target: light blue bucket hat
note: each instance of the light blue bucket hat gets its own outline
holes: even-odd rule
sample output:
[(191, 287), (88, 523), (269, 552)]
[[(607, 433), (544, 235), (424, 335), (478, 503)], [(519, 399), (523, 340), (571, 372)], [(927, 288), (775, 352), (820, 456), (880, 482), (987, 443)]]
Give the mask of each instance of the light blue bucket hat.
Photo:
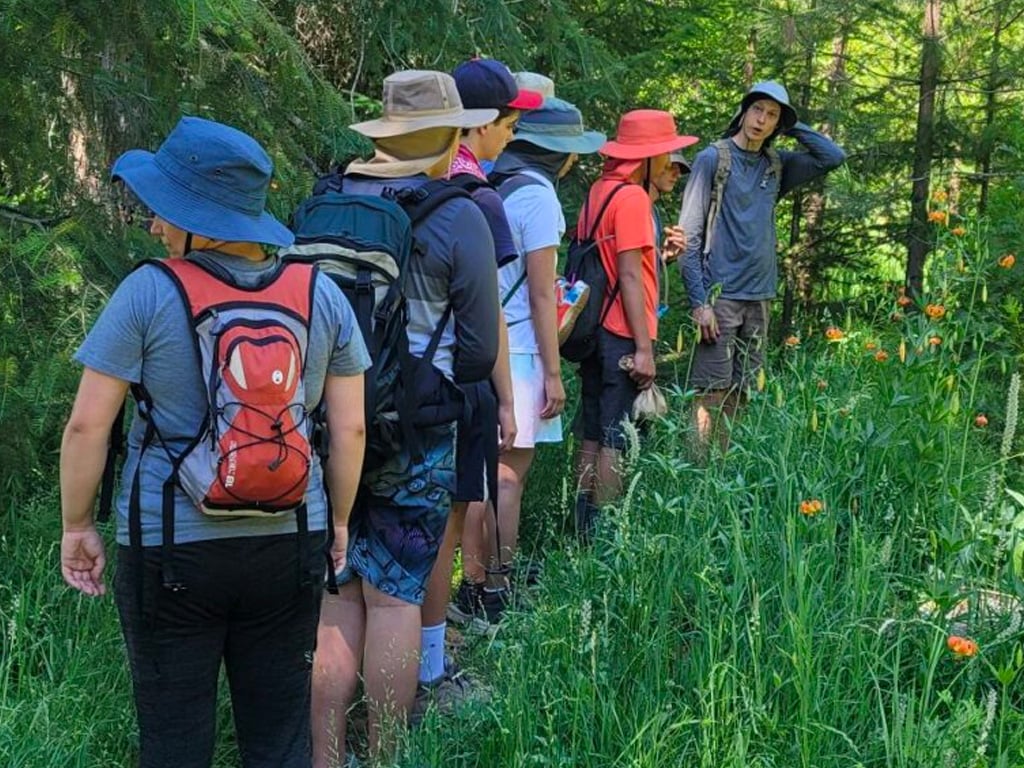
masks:
[(727, 130), (730, 134), (738, 131), (742, 116), (754, 101), (767, 98), (776, 102), (780, 105), (781, 111), (777, 132), (790, 130), (798, 121), (798, 116), (795, 109), (790, 102), (789, 96), (785, 87), (776, 81), (762, 81), (753, 85), (744, 96), (739, 107), (732, 119)]
[(113, 180), (122, 180), (141, 201), (160, 218), (187, 232), (217, 240), (251, 242), (280, 246), (292, 245), (295, 236), (264, 207), (273, 171), (272, 161), (262, 147), (250, 136), (230, 126), (197, 117), (183, 117), (155, 153), (138, 149), (126, 151), (115, 162), (111, 171)]
[(525, 141), (553, 152), (587, 154), (596, 152), (607, 140), (605, 134), (595, 131), (584, 131), (582, 115), (574, 105), (556, 97), (545, 98), (542, 107), (522, 114), (513, 137), (513, 141)]

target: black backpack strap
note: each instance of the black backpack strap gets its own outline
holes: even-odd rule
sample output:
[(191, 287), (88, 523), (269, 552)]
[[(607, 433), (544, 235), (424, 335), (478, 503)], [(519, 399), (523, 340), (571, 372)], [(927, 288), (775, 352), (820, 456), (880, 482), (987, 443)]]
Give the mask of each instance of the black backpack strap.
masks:
[(506, 177), (497, 188), (498, 192), (504, 201), (515, 192), (529, 186), (541, 186), (542, 182), (535, 178), (525, 173), (517, 172), (516, 174)]
[(333, 171), (318, 178), (314, 183), (312, 191), (312, 195), (320, 195), (329, 192), (336, 192), (341, 193), (343, 189), (343, 168), (340, 164)]
[[(587, 240), (593, 241), (598, 227), (612, 200), (619, 191), (630, 185), (629, 182), (622, 182), (614, 188), (604, 200), (591, 227)], [(598, 326), (602, 326), (611, 308), (618, 296), (620, 291), (619, 281), (617, 279), (607, 295), (599, 317)], [(598, 258), (600, 258), (600, 253), (598, 248)], [(595, 249), (597, 249), (596, 242)]]
[[(461, 198), (471, 200), (470, 187), (470, 181), (455, 183), (442, 179), (428, 181), (420, 187), (400, 190), (393, 198), (402, 206), (409, 218), (411, 223), (414, 228), (425, 220), (431, 214), (450, 200)], [(481, 180), (471, 177), (476, 189), (487, 184)]]
[(128, 406), (126, 401), (119, 409), (112, 424), (108, 445), (108, 449), (102, 476), (96, 520), (101, 523), (108, 521), (111, 515), (114, 491), (116, 484), (116, 469), (118, 460), (124, 448), (124, 428), (125, 412)]
[[(622, 182), (614, 188), (604, 200), (590, 229), (587, 240), (593, 240), (596, 234), (598, 227), (612, 200), (619, 191), (628, 186), (630, 186), (630, 182)], [(585, 216), (587, 204), (589, 203), (589, 195), (588, 199), (584, 206), (584, 216)]]
[(152, 618), (151, 612), (147, 610), (145, 568), (143, 548), (141, 502), (141, 470), (146, 450), (158, 439), (159, 435), (152, 417), (152, 401), (147, 391), (140, 385), (133, 385), (131, 392), (136, 401), (139, 417), (145, 422), (145, 429), (135, 470), (129, 491), (128, 518), (128, 534), (130, 555), (134, 562), (138, 576), (136, 587), (136, 597), (139, 615), (146, 620)]

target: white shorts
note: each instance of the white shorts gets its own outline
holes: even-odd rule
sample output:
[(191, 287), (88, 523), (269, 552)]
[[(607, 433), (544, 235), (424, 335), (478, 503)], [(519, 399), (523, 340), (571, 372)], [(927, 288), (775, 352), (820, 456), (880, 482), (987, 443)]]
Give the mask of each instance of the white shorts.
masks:
[(556, 443), (562, 441), (562, 427), (561, 416), (542, 420), (539, 415), (546, 403), (544, 387), (544, 374), (540, 355), (528, 353), (510, 353), (510, 362), (517, 433), (514, 443), (515, 448), (532, 448), (538, 443)]

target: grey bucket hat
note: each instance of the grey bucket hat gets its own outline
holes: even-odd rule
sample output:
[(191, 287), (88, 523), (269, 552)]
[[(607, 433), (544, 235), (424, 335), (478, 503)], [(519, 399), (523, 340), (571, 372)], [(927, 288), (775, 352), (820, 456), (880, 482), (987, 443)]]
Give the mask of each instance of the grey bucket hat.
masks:
[(543, 105), (538, 109), (524, 113), (519, 120), (512, 141), (525, 141), (550, 151), (566, 153), (589, 154), (595, 152), (605, 144), (607, 138), (603, 133), (585, 130), (581, 113), (574, 105), (555, 97), (545, 98)]
[(788, 93), (785, 87), (776, 81), (763, 81), (753, 85), (743, 98), (738, 110), (732, 119), (727, 130), (729, 134), (735, 133), (739, 128), (741, 117), (753, 102), (765, 98), (770, 99), (778, 103), (782, 110), (778, 131), (786, 131), (792, 128), (798, 121), (798, 116), (789, 99)]

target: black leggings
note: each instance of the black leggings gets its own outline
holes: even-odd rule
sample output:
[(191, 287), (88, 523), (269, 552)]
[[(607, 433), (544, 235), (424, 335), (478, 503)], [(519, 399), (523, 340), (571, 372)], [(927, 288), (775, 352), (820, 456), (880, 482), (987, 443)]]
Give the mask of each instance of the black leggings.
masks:
[[(244, 768), (308, 768), (310, 764), (310, 682), (325, 561), (323, 557), (324, 532), (314, 532), (306, 540), (307, 576), (301, 579), (297, 535), (258, 536), (181, 544), (174, 548), (175, 565), (187, 590), (173, 593), (161, 586), (159, 547), (144, 548), (142, 574), (128, 547), (119, 547), (115, 591), (132, 676), (139, 727), (141, 768), (209, 768), (214, 750), (218, 675), (223, 660), (229, 683), (238, 744)], [(140, 607), (139, 579), (144, 579)]]

